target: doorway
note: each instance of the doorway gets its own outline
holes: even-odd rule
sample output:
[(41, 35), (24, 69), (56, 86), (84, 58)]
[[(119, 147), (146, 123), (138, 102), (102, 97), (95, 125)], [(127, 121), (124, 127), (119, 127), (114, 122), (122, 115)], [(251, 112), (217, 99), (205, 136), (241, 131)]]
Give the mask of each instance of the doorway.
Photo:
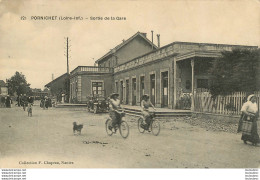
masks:
[(155, 74), (151, 74), (153, 75), (150, 75), (150, 99), (152, 104), (155, 105)]

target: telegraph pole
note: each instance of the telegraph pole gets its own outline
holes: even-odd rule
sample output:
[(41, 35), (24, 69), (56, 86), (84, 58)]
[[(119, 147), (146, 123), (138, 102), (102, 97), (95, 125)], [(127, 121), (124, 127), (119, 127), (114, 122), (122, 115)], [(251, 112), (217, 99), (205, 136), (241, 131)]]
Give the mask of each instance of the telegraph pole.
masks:
[(69, 52), (70, 48), (69, 43), (69, 39), (67, 36), (66, 41), (66, 54), (63, 54), (66, 56), (67, 62), (67, 76), (65, 80), (65, 85), (66, 83), (65, 88), (66, 97), (65, 101), (68, 102), (69, 102), (70, 88), (70, 79), (69, 64), (69, 57), (70, 59)]
[(69, 44), (68, 40), (68, 36), (67, 38), (67, 74), (69, 74), (69, 47), (68, 42)]

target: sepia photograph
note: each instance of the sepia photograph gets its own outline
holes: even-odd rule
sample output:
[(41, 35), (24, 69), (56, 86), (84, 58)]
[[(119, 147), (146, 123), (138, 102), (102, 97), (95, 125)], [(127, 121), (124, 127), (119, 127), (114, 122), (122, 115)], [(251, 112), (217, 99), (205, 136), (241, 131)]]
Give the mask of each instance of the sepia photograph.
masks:
[(260, 0), (183, 0), (152, 0), (102, 1), (84, 0), (0, 0), (0, 169), (59, 168), (116, 168), (145, 169), (149, 168), (191, 169), (260, 169), (260, 164), (260, 48)]

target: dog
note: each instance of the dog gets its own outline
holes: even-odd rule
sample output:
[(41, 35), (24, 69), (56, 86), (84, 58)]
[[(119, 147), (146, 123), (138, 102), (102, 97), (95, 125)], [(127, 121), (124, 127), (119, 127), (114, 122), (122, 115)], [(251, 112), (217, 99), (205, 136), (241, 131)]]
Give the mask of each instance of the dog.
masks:
[(73, 132), (75, 136), (76, 132), (80, 135), (81, 133), (81, 129), (83, 128), (83, 124), (78, 124), (78, 126), (76, 122), (73, 122)]

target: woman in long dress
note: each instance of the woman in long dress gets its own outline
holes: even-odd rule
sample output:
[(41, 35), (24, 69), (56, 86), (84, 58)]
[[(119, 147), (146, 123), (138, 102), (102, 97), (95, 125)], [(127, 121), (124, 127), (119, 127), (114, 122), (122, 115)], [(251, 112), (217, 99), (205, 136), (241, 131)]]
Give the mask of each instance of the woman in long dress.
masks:
[(149, 111), (149, 107), (152, 107), (155, 111), (155, 108), (153, 104), (152, 104), (150, 100), (149, 95), (145, 94), (145, 96), (144, 94), (142, 98), (141, 105), (142, 108), (141, 112), (145, 120), (145, 125), (144, 125), (146, 129), (148, 129), (150, 124), (151, 119), (150, 117), (151, 115)]
[(243, 104), (241, 111), (242, 111), (242, 115), (240, 121), (238, 132), (242, 131), (242, 135), (241, 140), (243, 140), (246, 145), (248, 141), (252, 143), (252, 144), (256, 146), (260, 141), (259, 136), (257, 130), (258, 109), (256, 102), (256, 97), (253, 95), (249, 95), (251, 96), (248, 96), (247, 102)]

